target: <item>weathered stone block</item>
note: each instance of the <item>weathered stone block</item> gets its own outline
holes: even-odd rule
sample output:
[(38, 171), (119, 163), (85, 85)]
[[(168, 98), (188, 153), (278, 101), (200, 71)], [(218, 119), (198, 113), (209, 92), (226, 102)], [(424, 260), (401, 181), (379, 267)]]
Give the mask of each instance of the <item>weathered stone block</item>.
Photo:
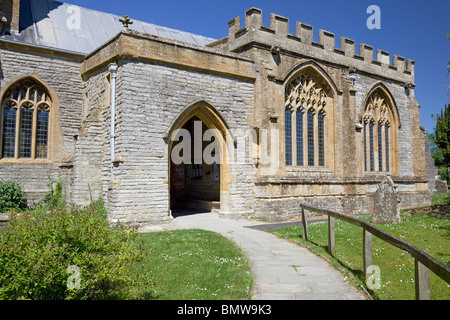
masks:
[(448, 193), (448, 186), (446, 181), (438, 178), (436, 180), (435, 178), (436, 194)]
[(389, 175), (383, 179), (374, 195), (374, 206), (371, 223), (376, 224), (396, 224), (401, 222), (400, 213), (400, 198), (396, 190), (396, 186)]

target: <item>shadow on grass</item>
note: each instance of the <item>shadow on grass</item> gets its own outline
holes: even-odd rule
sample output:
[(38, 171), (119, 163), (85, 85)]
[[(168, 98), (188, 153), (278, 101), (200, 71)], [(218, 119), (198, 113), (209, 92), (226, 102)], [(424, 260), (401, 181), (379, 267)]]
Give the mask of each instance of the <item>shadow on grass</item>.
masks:
[(447, 240), (450, 240), (450, 226), (445, 226), (443, 227), (439, 227), (439, 229), (441, 229), (445, 231), (446, 231), (446, 235), (445, 236)]

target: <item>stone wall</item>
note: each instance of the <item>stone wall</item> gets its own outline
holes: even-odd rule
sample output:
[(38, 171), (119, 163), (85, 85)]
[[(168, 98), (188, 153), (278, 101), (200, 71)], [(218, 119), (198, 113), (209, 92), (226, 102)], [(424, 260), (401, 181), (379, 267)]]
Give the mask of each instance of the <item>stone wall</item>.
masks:
[[(58, 53), (44, 50), (35, 51), (27, 47), (1, 44), (0, 49), (0, 87), (2, 94), (7, 86), (22, 78), (30, 75), (47, 85), (47, 89), (53, 94), (52, 112), (55, 112), (55, 120), (50, 131), (53, 136), (49, 138), (50, 159), (29, 161), (22, 159), (0, 159), (0, 179), (18, 181), (23, 187), (29, 198), (29, 203), (33, 204), (40, 200), (48, 189), (49, 178), (54, 179), (60, 179), (60, 165), (73, 158), (74, 148), (73, 137), (79, 128), (82, 109), (82, 80), (79, 70), (81, 57), (77, 56), (58, 55)], [(64, 175), (65, 179), (71, 175), (66, 168)], [(70, 189), (65, 191), (70, 194)]]
[[(229, 21), (229, 36), (209, 45), (240, 54), (254, 61), (259, 72), (255, 85), (256, 96), (254, 121), (248, 125), (267, 129), (274, 125), (280, 132), (284, 132), (284, 94), (287, 81), (300, 70), (316, 74), (329, 84), (333, 96), (333, 105), (328, 104), (327, 117), (333, 120), (326, 124), (327, 160), (325, 167), (289, 167), (284, 165), (284, 134), (281, 134), (280, 149), (280, 167), (277, 173), (267, 176), (260, 170), (257, 175), (255, 193), (254, 214), (259, 218), (275, 220), (298, 215), (300, 202), (349, 214), (370, 213), (373, 206), (373, 197), (377, 184), (386, 176), (385, 172), (365, 173), (362, 130), (357, 128), (362, 122), (366, 99), (374, 86), (382, 86), (390, 94), (399, 114), (399, 121), (397, 141), (391, 151), (391, 174), (395, 182), (399, 185), (402, 207), (430, 204), (430, 195), (427, 189), (428, 181), (426, 177), (424, 143), (423, 135), (420, 129), (419, 106), (414, 95), (414, 61), (379, 50), (374, 50), (370, 45), (360, 44), (358, 54), (355, 41), (341, 36), (340, 47), (336, 44), (334, 33), (319, 30), (319, 42), (313, 41), (313, 27), (297, 21), (297, 29), (289, 32), (289, 19), (271, 13), (270, 27), (262, 24), (262, 11), (253, 7), (245, 13), (245, 24), (241, 24), (239, 16)], [(355, 77), (352, 81), (350, 73)]]
[(110, 112), (107, 97), (109, 91), (107, 85), (107, 70), (102, 70), (91, 75), (84, 85), (84, 113), (80, 128), (77, 132), (76, 137), (73, 173), (72, 201), (79, 205), (89, 205), (91, 196), (94, 201), (101, 197), (105, 200), (108, 199), (107, 194), (109, 179), (109, 131), (108, 133)]
[[(199, 101), (204, 101), (215, 108), (228, 124), (231, 131), (247, 127), (247, 118), (252, 114), (253, 86), (251, 82), (191, 70), (187, 70), (155, 64), (125, 60), (119, 64), (119, 74), (117, 82), (116, 129), (116, 156), (124, 161), (114, 167), (114, 180), (109, 191), (108, 206), (111, 219), (124, 222), (139, 223), (163, 221), (169, 219), (169, 171), (168, 144), (163, 138), (164, 134), (185, 109)], [(252, 193), (247, 192), (252, 189), (254, 172), (252, 165), (235, 165), (230, 167), (229, 175), (230, 179), (229, 190), (231, 201), (229, 205), (229, 212), (249, 213), (252, 209)], [(104, 149), (104, 157), (108, 158), (107, 148), (89, 133), (86, 140), (86, 145), (83, 150), (80, 141), (77, 145), (77, 158), (89, 148), (97, 150)], [(90, 165), (95, 171), (88, 176), (104, 182), (107, 174), (105, 170), (101, 172), (100, 166)], [(101, 73), (88, 80), (88, 87), (99, 88), (101, 84), (94, 84)], [(104, 134), (103, 142), (107, 143), (107, 130), (98, 128), (98, 135), (103, 130)], [(105, 123), (109, 121), (106, 117), (100, 121)], [(96, 158), (100, 161), (100, 156), (98, 152)], [(99, 105), (92, 100), (92, 105)], [(103, 168), (108, 167), (104, 161)], [(91, 154), (88, 158), (93, 162)], [(77, 179), (79, 174), (76, 170)]]

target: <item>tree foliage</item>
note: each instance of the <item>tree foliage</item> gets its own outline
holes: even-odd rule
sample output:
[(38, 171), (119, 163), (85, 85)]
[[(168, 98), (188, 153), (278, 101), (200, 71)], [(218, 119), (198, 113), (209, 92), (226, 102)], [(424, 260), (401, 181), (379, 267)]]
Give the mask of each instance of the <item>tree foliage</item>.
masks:
[[(450, 84), (446, 84), (447, 94), (447, 98), (449, 102), (450, 100)], [(447, 65), (447, 72), (448, 70), (447, 78), (450, 78), (450, 59)], [(450, 40), (450, 34), (449, 34), (444, 37), (447, 37), (445, 38)]]
[[(449, 104), (447, 104), (440, 114), (433, 115), (436, 120), (436, 125), (433, 133), (428, 135), (430, 143), (430, 148), (431, 154), (435, 161), (435, 164), (440, 167), (439, 173), (442, 179), (449, 181), (450, 155), (450, 117)], [(450, 103), (450, 85), (444, 81), (447, 92), (447, 99)], [(450, 59), (447, 65), (447, 69), (448, 73), (447, 78), (450, 78)], [(450, 33), (444, 37), (450, 40)]]
[(450, 105), (448, 104), (442, 109), (440, 114), (435, 114), (436, 121), (436, 125), (434, 129), (434, 133), (430, 135), (432, 140), (438, 149), (433, 155), (436, 165), (441, 166), (445, 165), (446, 167), (450, 167)]

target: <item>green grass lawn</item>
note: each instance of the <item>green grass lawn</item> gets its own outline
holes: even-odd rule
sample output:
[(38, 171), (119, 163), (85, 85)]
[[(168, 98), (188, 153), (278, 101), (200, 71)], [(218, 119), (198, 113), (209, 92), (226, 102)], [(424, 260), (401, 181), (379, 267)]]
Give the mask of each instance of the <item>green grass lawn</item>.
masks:
[(207, 231), (194, 229), (195, 230), (184, 230), (139, 234), (138, 240), (150, 257), (147, 261), (135, 266), (134, 275), (150, 273), (153, 281), (151, 299), (170, 300), (231, 300), (250, 299), (252, 287), (252, 277), (248, 261), (240, 249), (230, 240), (216, 233)]
[[(302, 238), (302, 230), (301, 225), (277, 229), (271, 231), (279, 237), (287, 239), (302, 246), (306, 246), (315, 253), (329, 260), (334, 266), (342, 271), (356, 286), (365, 286), (365, 280), (363, 274), (362, 239), (362, 229), (344, 222), (337, 220), (335, 227), (336, 247), (335, 258), (328, 254), (327, 250), (328, 242), (327, 223), (309, 224), (308, 229), (308, 241), (304, 242)], [(404, 300), (415, 299), (414, 279), (415, 275), (414, 260), (410, 255), (402, 250), (392, 246), (374, 236), (373, 241), (373, 265), (377, 265), (381, 271), (381, 288), (373, 291), (368, 290), (374, 299), (387, 300)], [(450, 215), (435, 217), (423, 214), (412, 215), (402, 214), (402, 223), (397, 225), (376, 225), (381, 229), (405, 240), (428, 252), (432, 256), (450, 266)], [(431, 299), (450, 300), (450, 285), (430, 271), (431, 291)], [(370, 217), (364, 217), (363, 220), (370, 221)]]

